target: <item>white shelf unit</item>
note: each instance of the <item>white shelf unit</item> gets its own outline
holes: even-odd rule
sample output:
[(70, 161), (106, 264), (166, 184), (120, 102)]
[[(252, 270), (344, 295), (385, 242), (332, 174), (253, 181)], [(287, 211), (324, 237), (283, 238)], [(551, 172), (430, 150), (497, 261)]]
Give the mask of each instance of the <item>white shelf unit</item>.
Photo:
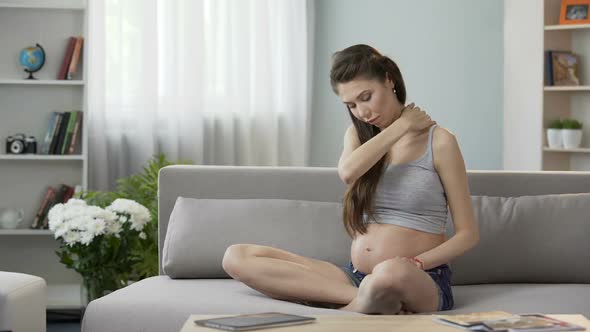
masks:
[[(504, 49), (504, 170), (527, 170), (590, 171), (590, 72), (590, 24), (559, 25), (561, 0), (505, 0)], [(545, 54), (546, 50), (557, 50), (572, 51), (580, 56), (579, 72), (580, 86), (547, 86), (545, 79)], [(551, 149), (547, 148), (546, 128), (551, 121), (561, 118), (574, 118), (584, 123), (582, 145), (576, 149)]]
[[(590, 69), (587, 68), (590, 63), (590, 24), (559, 25), (559, 20), (561, 0), (544, 0), (544, 16), (543, 51), (552, 50), (565, 50), (574, 52), (580, 56), (579, 70), (580, 86), (545, 86), (543, 98), (543, 127), (542, 133), (545, 137), (546, 127), (551, 121), (561, 118), (574, 118), (584, 123), (586, 127), (590, 125), (590, 88)], [(553, 149), (547, 148), (543, 149), (543, 157), (542, 170), (590, 170), (590, 155), (587, 154), (590, 146), (588, 137), (583, 137), (582, 145), (575, 149)], [(589, 136), (590, 132), (583, 127), (583, 136)], [(542, 69), (545, 76), (545, 62)], [(546, 143), (546, 136), (543, 141)]]
[[(63, 183), (70, 185), (80, 184), (87, 190), (88, 166), (87, 119), (87, 74), (88, 44), (87, 23), (88, 19), (87, 0), (0, 0), (0, 112), (0, 136), (3, 140), (0, 150), (0, 207), (24, 208), (25, 218), (18, 229), (0, 229), (0, 266), (2, 270), (33, 274), (44, 278), (48, 286), (48, 309), (71, 309), (80, 307), (80, 288), (81, 280), (78, 274), (61, 264), (55, 252), (59, 246), (49, 230), (33, 230), (29, 227), (49, 185), (56, 188)], [(46, 133), (51, 111), (67, 111), (78, 110), (83, 111), (81, 154), (75, 155), (5, 154), (5, 140), (7, 136), (19, 133), (36, 136), (37, 140), (37, 150), (39, 151)], [(56, 76), (62, 61), (69, 36), (84, 36), (83, 50), (78, 69), (72, 80), (57, 80)], [(18, 65), (18, 53), (22, 48), (36, 43), (41, 44), (46, 52), (46, 62), (42, 69), (34, 74), (37, 80), (24, 80), (26, 74)]]

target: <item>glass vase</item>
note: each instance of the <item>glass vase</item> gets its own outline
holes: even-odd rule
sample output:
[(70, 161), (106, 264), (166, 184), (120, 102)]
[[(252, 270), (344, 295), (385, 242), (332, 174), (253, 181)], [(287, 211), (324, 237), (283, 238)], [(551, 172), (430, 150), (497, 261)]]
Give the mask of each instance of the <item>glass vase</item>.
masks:
[(96, 299), (97, 299), (105, 295), (106, 291), (102, 286), (100, 282), (95, 278), (88, 277), (84, 277), (83, 282), (81, 286), (81, 293), (80, 297), (82, 310), (85, 310), (89, 303)]

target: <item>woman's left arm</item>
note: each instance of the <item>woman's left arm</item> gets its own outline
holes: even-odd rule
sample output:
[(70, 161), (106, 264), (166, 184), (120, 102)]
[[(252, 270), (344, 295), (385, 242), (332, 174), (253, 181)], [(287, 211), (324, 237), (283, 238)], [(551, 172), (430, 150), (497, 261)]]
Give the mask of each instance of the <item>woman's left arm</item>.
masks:
[(460, 149), (455, 136), (444, 128), (436, 127), (433, 134), (433, 147), (434, 165), (441, 179), (443, 185), (454, 224), (455, 235), (442, 244), (416, 257), (424, 262), (424, 270), (429, 269), (451, 261), (475, 246), (479, 241), (479, 229), (474, 217), (465, 165)]

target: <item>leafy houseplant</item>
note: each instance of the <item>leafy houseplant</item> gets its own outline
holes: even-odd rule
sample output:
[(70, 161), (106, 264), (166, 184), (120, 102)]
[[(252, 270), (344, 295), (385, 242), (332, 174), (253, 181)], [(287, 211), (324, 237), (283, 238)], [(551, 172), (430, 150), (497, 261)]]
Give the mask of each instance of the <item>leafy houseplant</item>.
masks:
[[(110, 248), (116, 247), (120, 250), (118, 254), (127, 257), (117, 256), (103, 248), (92, 248), (93, 252), (100, 252), (102, 261), (98, 264), (91, 264), (88, 270), (94, 273), (94, 277), (89, 279), (88, 283), (98, 283), (98, 285), (85, 285), (90, 300), (125, 286), (130, 282), (141, 280), (158, 274), (158, 238), (157, 234), (158, 214), (157, 192), (158, 188), (158, 175), (161, 168), (173, 164), (162, 154), (153, 156), (144, 167), (142, 172), (117, 180), (116, 190), (111, 192), (93, 191), (82, 192), (77, 197), (88, 205), (106, 209), (119, 199), (126, 199), (145, 207), (149, 216), (149, 221), (144, 224), (142, 230), (138, 232), (132, 228), (118, 238), (111, 237), (104, 245)], [(62, 263), (71, 268), (79, 268), (85, 264), (89, 264), (88, 252), (84, 251), (73, 257), (60, 257)], [(177, 163), (187, 164), (191, 161), (182, 161)], [(115, 264), (115, 262), (124, 262), (124, 264)], [(93, 287), (99, 290), (93, 291)], [(124, 267), (127, 270), (121, 271)], [(110, 275), (108, 271), (113, 271)], [(125, 250), (120, 249), (124, 246)]]
[(582, 139), (582, 128), (583, 124), (575, 119), (564, 119), (563, 122), (562, 136), (563, 144), (565, 148), (577, 148), (580, 146)]
[(575, 130), (582, 129), (583, 125), (582, 123), (577, 120), (573, 119), (566, 119), (562, 121), (562, 128), (565, 129), (570, 129)]
[(563, 147), (563, 142), (562, 135), (563, 121), (558, 119), (553, 121), (548, 125), (547, 132), (547, 138), (548, 144), (550, 148), (559, 148)]

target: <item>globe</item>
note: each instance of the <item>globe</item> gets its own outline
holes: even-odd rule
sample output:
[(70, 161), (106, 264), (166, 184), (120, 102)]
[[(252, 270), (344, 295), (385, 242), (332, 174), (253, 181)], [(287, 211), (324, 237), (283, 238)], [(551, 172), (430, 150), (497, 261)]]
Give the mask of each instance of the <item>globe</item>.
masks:
[(45, 62), (45, 52), (41, 45), (36, 44), (36, 46), (32, 46), (24, 48), (20, 51), (19, 60), (20, 64), (29, 75), (26, 79), (35, 79), (32, 74), (40, 70), (43, 66)]

